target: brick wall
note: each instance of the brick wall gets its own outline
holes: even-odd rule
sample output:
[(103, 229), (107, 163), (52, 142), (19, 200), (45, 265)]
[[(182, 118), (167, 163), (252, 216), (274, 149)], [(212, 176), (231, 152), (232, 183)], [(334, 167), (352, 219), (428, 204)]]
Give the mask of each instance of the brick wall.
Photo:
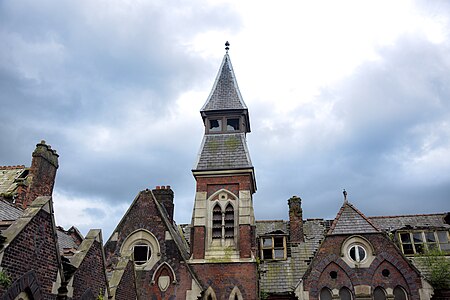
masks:
[(104, 269), (104, 264), (102, 254), (102, 246), (99, 241), (94, 241), (74, 275), (73, 285), (74, 291), (73, 295), (73, 299), (80, 299), (83, 294), (89, 287), (95, 296), (102, 294), (104, 295), (107, 284), (107, 281)]
[[(55, 295), (52, 294), (52, 287), (54, 282), (56, 282), (59, 265), (58, 252), (55, 239), (56, 233), (53, 229), (52, 217), (51, 214), (41, 209), (30, 221), (4, 251), (4, 255), (1, 264), (3, 268), (10, 276), (13, 281), (17, 280), (24, 274), (33, 269), (41, 289), (42, 299), (55, 299)], [(0, 287), (0, 295), (5, 292)]]
[[(321, 288), (326, 286), (331, 289), (339, 289), (345, 286), (355, 293), (354, 286), (359, 285), (370, 285), (373, 289), (378, 286), (394, 288), (395, 286), (400, 285), (406, 289), (410, 300), (419, 299), (419, 288), (421, 288), (421, 283), (420, 276), (407, 260), (390, 240), (382, 234), (367, 234), (363, 236), (370, 242), (374, 249), (375, 258), (368, 268), (352, 268), (347, 265), (341, 257), (341, 244), (350, 236), (346, 235), (327, 236), (304, 276), (304, 289), (309, 291), (310, 300), (318, 299)], [(329, 273), (333, 271), (337, 272), (337, 278), (333, 279)], [(382, 272), (386, 268), (389, 272), (389, 276), (383, 276)]]
[(135, 285), (135, 275), (133, 265), (133, 261), (129, 260), (123, 274), (120, 282), (118, 286), (116, 291), (115, 298), (117, 300), (123, 300), (136, 299), (137, 295)]
[[(197, 183), (197, 192), (208, 192), (212, 193), (222, 188), (230, 188), (230, 191), (235, 192), (237, 196), (239, 190), (252, 190), (251, 177), (250, 173), (245, 175), (226, 176), (218, 177), (196, 177)], [(232, 186), (231, 187), (228, 185), (234, 185), (234, 186), (238, 185), (238, 190)], [(214, 187), (208, 190), (208, 186)]]
[(205, 288), (206, 289), (211, 286), (218, 300), (228, 300), (231, 293), (234, 287), (237, 286), (242, 294), (243, 299), (258, 299), (257, 290), (257, 280), (256, 263), (215, 263), (213, 264), (193, 264), (192, 266), (198, 275), (200, 280)]

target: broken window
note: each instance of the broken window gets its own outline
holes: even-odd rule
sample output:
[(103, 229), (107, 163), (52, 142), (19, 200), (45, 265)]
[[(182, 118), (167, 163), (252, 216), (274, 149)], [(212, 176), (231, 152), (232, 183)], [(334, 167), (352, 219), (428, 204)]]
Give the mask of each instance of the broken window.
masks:
[(413, 231), (403, 232), (398, 233), (400, 243), (403, 253), (407, 255), (422, 254), (434, 249), (446, 252), (450, 252), (450, 247), (449, 240), (448, 231), (442, 230), (435, 231), (425, 230), (422, 231), (418, 230)]
[(150, 246), (146, 244), (138, 244), (133, 247), (133, 258), (136, 265), (141, 265), (145, 263), (150, 259), (151, 253)]
[(209, 122), (209, 131), (212, 132), (218, 132), (222, 131), (222, 120), (220, 119), (210, 119)]
[(263, 237), (260, 239), (261, 243), (260, 245), (261, 249), (261, 256), (263, 260), (281, 260), (286, 259), (286, 240), (285, 236), (272, 236), (268, 237)]
[(239, 118), (230, 118), (228, 119), (227, 120), (227, 131), (239, 131)]
[(359, 263), (365, 259), (367, 255), (366, 256), (366, 251), (362, 245), (357, 244), (352, 246), (351, 246), (349, 250), (349, 255), (352, 260)]

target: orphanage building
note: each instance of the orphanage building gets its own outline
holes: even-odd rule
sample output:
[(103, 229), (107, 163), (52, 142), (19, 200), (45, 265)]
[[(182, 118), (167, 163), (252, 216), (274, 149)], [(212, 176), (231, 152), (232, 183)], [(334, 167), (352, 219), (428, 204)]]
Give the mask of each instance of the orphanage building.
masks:
[[(67, 230), (55, 225), (52, 194), (58, 163), (58, 153), (43, 141), (37, 145), (29, 169), (23, 165), (0, 167), (0, 299), (196, 299), (215, 300), (294, 299), (310, 300), (346, 299), (412, 299), (448, 299), (449, 281), (436, 285), (423, 255), (430, 250), (440, 250), (443, 266), (450, 260), (450, 213), (395, 216), (367, 217), (345, 198), (335, 220), (303, 219), (301, 199), (295, 196), (287, 200), (289, 220), (255, 220), (252, 195), (257, 191), (255, 172), (247, 147), (246, 136), (251, 130), (248, 109), (240, 93), (228, 53), (223, 58), (211, 92), (201, 111), (205, 131), (193, 172), (196, 184), (191, 224), (177, 225), (174, 219), (174, 193), (168, 185), (140, 191), (105, 244), (100, 230), (91, 230), (85, 238), (74, 226)], [(284, 203), (285, 199), (278, 199), (279, 203)]]

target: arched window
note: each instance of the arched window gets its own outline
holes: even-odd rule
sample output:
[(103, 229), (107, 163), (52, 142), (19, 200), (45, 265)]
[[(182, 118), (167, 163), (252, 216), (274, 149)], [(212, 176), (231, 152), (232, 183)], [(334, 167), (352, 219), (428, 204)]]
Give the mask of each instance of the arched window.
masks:
[(226, 206), (225, 213), (225, 236), (226, 240), (228, 238), (233, 239), (234, 237), (234, 211), (233, 207), (230, 203)]
[(222, 211), (220, 206), (218, 203), (214, 206), (213, 210), (212, 219), (212, 238), (215, 239), (221, 239), (222, 237)]
[(393, 290), (394, 298), (394, 300), (408, 300), (407, 295), (405, 291), (402, 287), (398, 286)]
[(378, 287), (374, 290), (373, 295), (373, 299), (376, 300), (385, 300), (387, 299), (386, 294), (386, 293), (383, 288), (379, 287)]
[(150, 259), (151, 255), (151, 248), (149, 244), (143, 243), (142, 242), (133, 246), (133, 259), (136, 265), (140, 265), (144, 264)]
[(332, 296), (331, 291), (327, 288), (322, 288), (321, 292), (320, 290), (320, 295), (319, 299), (322, 300), (332, 300)]
[(339, 292), (339, 296), (341, 300), (352, 300), (352, 294), (350, 290), (348, 288), (344, 287), (342, 288), (341, 288)]

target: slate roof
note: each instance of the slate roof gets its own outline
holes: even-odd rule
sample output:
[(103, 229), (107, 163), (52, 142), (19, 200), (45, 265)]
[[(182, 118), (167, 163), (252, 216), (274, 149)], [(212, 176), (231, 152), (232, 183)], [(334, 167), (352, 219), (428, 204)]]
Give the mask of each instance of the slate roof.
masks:
[(369, 220), (379, 228), (388, 231), (395, 231), (400, 229), (404, 229), (437, 228), (445, 228), (450, 229), (450, 225), (445, 223), (444, 219), (448, 213), (440, 213), (438, 214), (423, 214), (411, 215), (389, 216), (381, 216), (369, 217)]
[(197, 162), (194, 167), (194, 170), (212, 170), (229, 169), (252, 168), (252, 164), (247, 146), (245, 133), (235, 133), (231, 134), (208, 134), (204, 136), (200, 150), (199, 156)]
[(232, 110), (236, 110), (247, 109), (239, 90), (234, 72), (231, 63), (229, 55), (225, 54), (217, 76), (211, 92), (206, 102), (200, 111)]
[(78, 245), (72, 237), (72, 236), (63, 230), (59, 227), (57, 227), (57, 233), (59, 249), (60, 253), (62, 254), (64, 253), (64, 249), (77, 249), (78, 247)]
[(18, 166), (0, 166), (0, 194), (7, 194), (12, 193), (16, 190), (18, 182), (19, 177), (25, 170), (26, 169), (24, 165), (20, 165)]
[(357, 209), (351, 203), (345, 202), (338, 213), (332, 225), (328, 234), (355, 234), (372, 233), (376, 233), (380, 232), (378, 228), (374, 226), (371, 221), (367, 218)]
[(5, 200), (1, 199), (0, 200), (0, 220), (3, 221), (12, 221), (16, 220), (23, 215), (23, 210), (17, 207)]

